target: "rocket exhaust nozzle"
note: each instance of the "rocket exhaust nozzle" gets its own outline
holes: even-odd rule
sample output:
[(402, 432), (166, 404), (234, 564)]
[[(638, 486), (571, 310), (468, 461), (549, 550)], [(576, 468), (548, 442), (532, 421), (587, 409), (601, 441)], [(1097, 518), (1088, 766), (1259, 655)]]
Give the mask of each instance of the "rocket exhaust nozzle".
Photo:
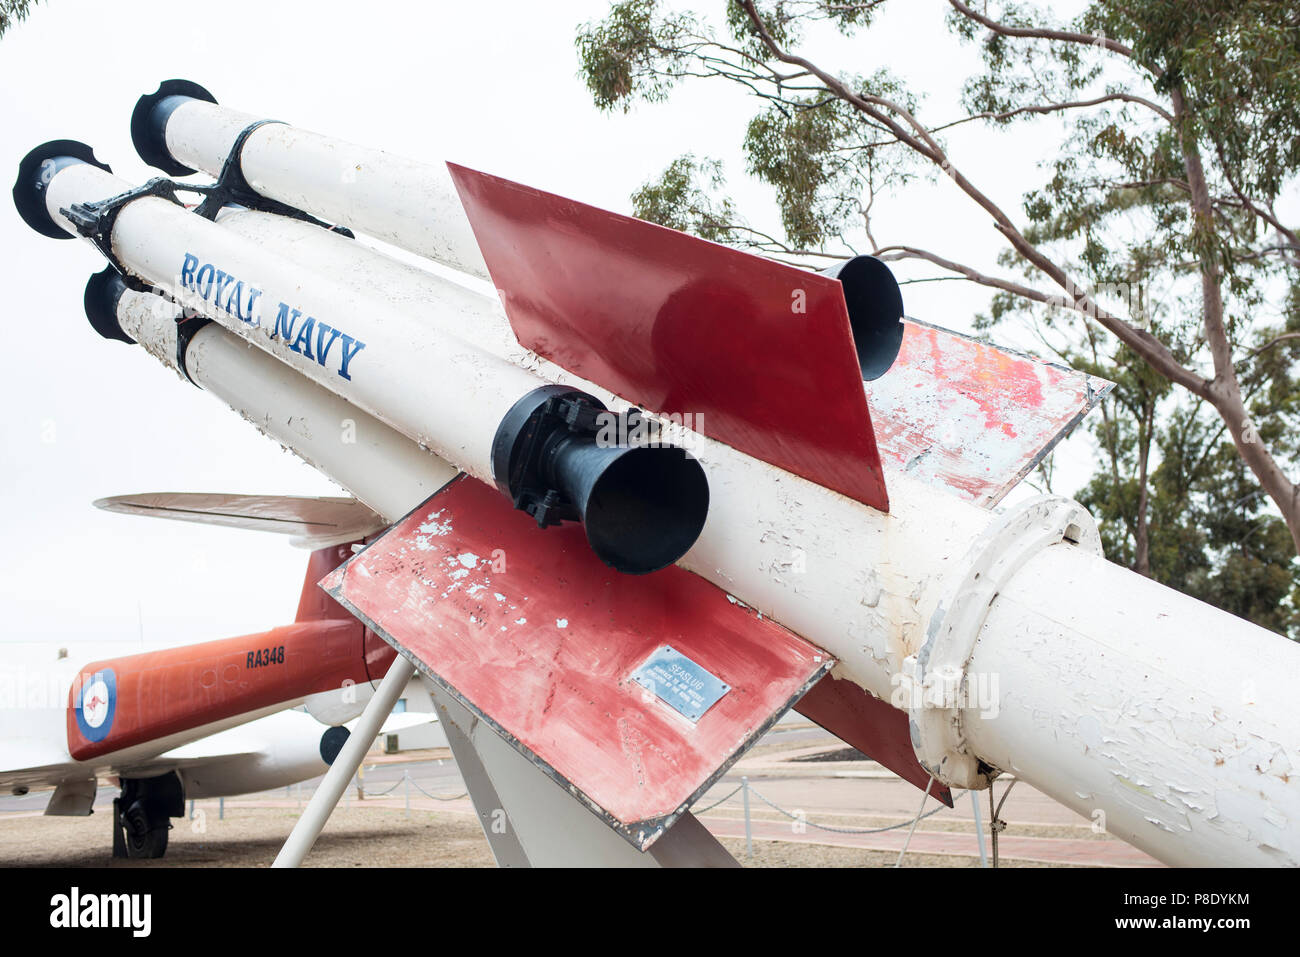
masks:
[(73, 140), (53, 140), (36, 147), (28, 152), (20, 163), (17, 177), (12, 193), (15, 206), (22, 219), (35, 231), (50, 238), (68, 239), (73, 237), (52, 218), (46, 204), (46, 189), (56, 173), (69, 166), (79, 163), (89, 164), (111, 173), (111, 168), (96, 158), (91, 147), (84, 143)]
[(707, 514), (708, 486), (701, 466), (680, 448), (624, 447), (601, 448), (592, 439), (567, 437), (556, 442), (546, 462), (555, 485), (574, 502), (592, 548), (601, 560), (622, 573), (643, 574), (661, 569), (681, 558), (699, 536)]
[(83, 300), (86, 314), (91, 326), (102, 338), (134, 344), (135, 340), (122, 329), (118, 316), (118, 306), (121, 298), (128, 288), (119, 273), (108, 265), (100, 272), (92, 275), (86, 285)]
[[(601, 441), (608, 427), (620, 419), (591, 396), (564, 386), (544, 386), (522, 397), (500, 423), (493, 445), (493, 474), (500, 490), (544, 527), (567, 520), (581, 521), (591, 548), (604, 563), (624, 574), (646, 574), (673, 564), (689, 550), (703, 529), (709, 506), (708, 481), (700, 464), (679, 447)], [(607, 431), (626, 437), (626, 429), (615, 426)]]
[(197, 171), (174, 159), (167, 147), (165, 134), (168, 119), (177, 108), (193, 99), (216, 104), (215, 96), (198, 84), (184, 79), (170, 79), (162, 82), (156, 92), (139, 97), (132, 114), (130, 128), (133, 145), (141, 158), (149, 165), (163, 171), (172, 176), (185, 176)]
[(900, 352), (903, 334), (902, 316), (904, 312), (901, 291), (889, 267), (877, 257), (862, 255), (844, 261), (822, 271), (822, 275), (838, 279), (842, 282), (854, 342), (863, 379), (869, 382), (887, 373)]

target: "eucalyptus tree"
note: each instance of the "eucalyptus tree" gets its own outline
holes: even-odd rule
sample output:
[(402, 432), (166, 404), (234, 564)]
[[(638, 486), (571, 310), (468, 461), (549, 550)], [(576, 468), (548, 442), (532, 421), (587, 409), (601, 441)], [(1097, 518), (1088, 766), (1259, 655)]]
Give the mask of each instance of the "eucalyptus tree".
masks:
[(12, 25), (26, 18), (30, 11), (31, 7), (37, 0), (0, 0), (0, 37), (2, 37)]
[[(962, 89), (963, 116), (933, 120), (907, 78), (885, 66), (866, 75), (801, 53), (816, 31), (835, 30), (849, 37), (872, 28), (887, 0), (724, 0), (715, 19), (650, 0), (617, 0), (603, 19), (581, 27), (576, 38), (582, 74), (598, 108), (625, 111), (638, 101), (665, 101), (679, 84), (722, 79), (754, 96), (755, 108), (743, 144), (749, 172), (772, 188), (782, 219), (779, 233), (751, 227), (722, 192), (721, 170), (714, 161), (685, 154), (633, 198), (637, 215), (797, 262), (867, 251), (889, 260), (915, 259), (996, 291), (987, 323), (1032, 308), (1037, 322), (1048, 328), (1070, 316), (1087, 330), (1071, 337), (1135, 359), (1155, 394), (1170, 392), (1212, 414), (1244, 473), (1281, 513), (1294, 551), (1300, 551), (1300, 489), (1295, 480), (1300, 412), (1295, 374), (1300, 346), (1300, 240), (1278, 211), (1279, 198), (1295, 185), (1300, 157), (1300, 6), (1289, 0), (1093, 0), (1066, 22), (1038, 3), (946, 1), (947, 28), (981, 50), (981, 68)], [(992, 222), (1001, 245), (998, 273), (975, 268), (951, 250), (894, 243), (871, 228), (874, 205), (921, 176), (945, 176)], [(953, 128), (974, 122), (999, 127), (1058, 117), (1060, 156), (1025, 195), (1018, 211), (998, 204), (948, 145)]]

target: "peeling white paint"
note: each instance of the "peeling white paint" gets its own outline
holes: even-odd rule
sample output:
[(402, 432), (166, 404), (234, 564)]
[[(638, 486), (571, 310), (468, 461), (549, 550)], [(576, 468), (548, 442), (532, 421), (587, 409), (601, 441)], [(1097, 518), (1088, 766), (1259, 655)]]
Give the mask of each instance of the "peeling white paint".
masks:
[(962, 723), (969, 745), (989, 763), (1005, 769), (1014, 764), (1020, 776), (1085, 817), (1104, 810), (1107, 830), (1172, 865), (1300, 866), (1300, 829), (1288, 826), (1300, 816), (1300, 781), (1290, 772), (1300, 758), (1300, 723), (1296, 718), (1294, 688), (1300, 685), (1300, 651), (1289, 641), (1099, 559), (1082, 558), (1072, 546), (1058, 544), (1036, 555), (1004, 588), (992, 606), (968, 668), (975, 673), (998, 673), (1003, 691), (996, 720), (965, 712)]

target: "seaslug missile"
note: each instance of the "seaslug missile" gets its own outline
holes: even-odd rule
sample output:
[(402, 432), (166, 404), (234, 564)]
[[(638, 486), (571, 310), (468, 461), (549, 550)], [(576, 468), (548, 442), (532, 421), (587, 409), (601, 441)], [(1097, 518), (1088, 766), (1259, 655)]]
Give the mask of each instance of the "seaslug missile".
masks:
[[(888, 514), (708, 437), (697, 437), (693, 450), (704, 468), (712, 494), (705, 528), (681, 564), (830, 653), (841, 662), (837, 674), (910, 714), (918, 759), (938, 780), (958, 787), (986, 787), (999, 770), (1011, 771), (1092, 820), (1102, 812), (1107, 829), (1169, 863), (1300, 864), (1300, 844), (1288, 821), (1300, 815), (1300, 787), (1290, 769), (1300, 757), (1300, 740), (1290, 700), (1300, 673), (1299, 649), (1264, 630), (1104, 562), (1091, 518), (1075, 503), (1049, 496), (994, 515), (891, 468)], [(151, 265), (149, 236), (122, 233), (133, 211), (166, 201), (143, 198), (125, 207), (114, 234), (116, 252), (134, 273)], [(334, 296), (360, 296), (361, 252), (351, 279), (326, 268), (299, 274)], [(104, 194), (72, 183), (92, 175), (66, 165), (48, 183), (72, 202)], [(471, 387), (427, 415), (454, 419), (475, 401)], [(299, 182), (303, 208), (322, 216), (329, 209), (306, 174)], [(348, 379), (323, 377), (292, 359), (294, 369), (342, 395)], [(549, 381), (605, 398), (574, 373)], [(182, 103), (165, 123), (169, 144), (174, 123), (188, 112), (200, 126), (198, 108)], [(211, 109), (211, 142), (220, 142), (219, 119), (227, 130), (244, 128)], [(182, 248), (174, 235), (154, 258), (173, 265)], [(456, 374), (454, 352), (428, 363), (439, 373)], [(419, 392), (421, 375), (404, 368), (401, 387)], [(419, 335), (453, 340), (431, 322)], [(478, 460), (478, 477), (492, 476), (491, 463)], [(504, 412), (484, 430), (495, 440)]]
[[(624, 573), (643, 574), (671, 564), (695, 541), (707, 515), (708, 491), (699, 463), (672, 446), (597, 448), (607, 411), (596, 397), (544, 393), (551, 383), (449, 335), (421, 326), (378, 294), (360, 292), (303, 269), (271, 251), (262, 250), (167, 199), (145, 195), (115, 208), (104, 239), (126, 270), (173, 296), (179, 303), (219, 323), (483, 481), (496, 484), (543, 526), (567, 519), (582, 520), (593, 548), (605, 563)], [(29, 220), (77, 231), (68, 215), (93, 215), (93, 202), (127, 194), (131, 185), (71, 154), (61, 143), (37, 148), (26, 160), (15, 192), (43, 190), (44, 211), (27, 202)], [(526, 405), (531, 411), (521, 421), (517, 411)]]
[[(1010, 770), (1071, 808), (1167, 863), (1300, 863), (1300, 847), (1280, 821), (1300, 814), (1300, 797), (1286, 771), (1300, 747), (1300, 731), (1289, 711), (1287, 687), (1300, 678), (1299, 649), (1269, 632), (1105, 562), (1091, 517), (1076, 504), (1055, 496), (1028, 502), (998, 517), (891, 470), (891, 511), (887, 516), (698, 435), (691, 447), (706, 469), (714, 495), (706, 528), (682, 564), (837, 656), (839, 674), (910, 713), (916, 757), (942, 781), (960, 787), (986, 787), (996, 769)], [(381, 285), (412, 301), (447, 296), (445, 281), (318, 230), (254, 212), (231, 212), (230, 227), (320, 264), (341, 281)], [(516, 361), (547, 367), (513, 341), (498, 304), (459, 307), (475, 341)], [(562, 370), (555, 378), (597, 394), (601, 387)], [(1239, 742), (1211, 755), (1205, 747), (1211, 739)], [(1177, 712), (1180, 720), (1166, 726), (1159, 715)], [(1173, 739), (1149, 745), (1167, 727)], [(1182, 676), (1170, 670), (1188, 656)]]
[[(346, 487), (390, 521), (398, 521), (456, 473), (454, 469), (393, 430), (351, 406), (278, 361), (248, 346), (216, 323), (204, 324), (181, 350), (177, 363), (176, 305), (158, 294), (130, 290), (108, 269), (88, 282), (86, 300), (93, 327), (107, 339), (137, 341), (181, 376), (186, 367), (193, 382), (222, 397), (263, 432)], [(684, 847), (692, 851), (683, 862), (700, 867), (731, 859), (703, 836), (701, 826), (688, 818), (682, 838), (665, 851), (671, 860)], [(535, 781), (498, 797), (510, 811), (512, 824), (528, 820), (529, 810), (510, 802), (545, 803), (546, 795), (535, 793), (539, 784), (548, 791), (548, 783)], [(572, 845), (577, 835), (569, 833), (559, 850), (537, 851), (542, 862), (570, 863), (587, 861)], [(294, 859), (294, 848), (304, 851), (313, 830), (300, 822), (277, 862), (278, 867)], [(411, 672), (406, 658), (400, 656), (393, 665), (404, 685)], [(639, 860), (620, 857), (606, 846), (599, 860), (641, 864)], [(344, 423), (351, 439), (341, 441), (336, 426)], [(377, 696), (379, 716), (387, 715), (390, 707)], [(317, 806), (319, 824), (328, 808)], [(571, 800), (564, 791), (555, 792), (564, 803)], [(551, 827), (557, 819), (543, 815)], [(351, 778), (344, 773), (341, 788)]]

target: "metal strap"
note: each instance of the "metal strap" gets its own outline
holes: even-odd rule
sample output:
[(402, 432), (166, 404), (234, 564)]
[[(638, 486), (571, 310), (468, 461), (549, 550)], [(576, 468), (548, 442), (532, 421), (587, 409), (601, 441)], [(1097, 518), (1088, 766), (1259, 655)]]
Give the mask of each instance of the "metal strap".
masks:
[(152, 287), (128, 273), (114, 252), (112, 246), (112, 232), (118, 215), (127, 204), (141, 198), (152, 197), (167, 199), (178, 205), (183, 205), (176, 195), (176, 184), (165, 178), (160, 177), (149, 180), (146, 184), (105, 199), (83, 203), (75, 203), (69, 208), (59, 210), (61, 214), (72, 223), (80, 235), (90, 240), (105, 257), (111, 267), (118, 273), (129, 288), (143, 292), (151, 291)]
[(277, 124), (284, 125), (284, 121), (262, 119), (249, 124), (237, 135), (215, 184), (204, 187), (192, 187), (182, 184), (180, 188), (202, 193), (205, 197), (194, 211), (200, 216), (213, 221), (224, 206), (235, 204), (259, 211), (272, 213), (311, 223), (352, 238), (354, 234), (347, 227), (332, 225), (316, 218), (302, 210), (262, 195), (249, 184), (242, 170), (242, 154), (247, 140), (257, 130), (267, 125)]

